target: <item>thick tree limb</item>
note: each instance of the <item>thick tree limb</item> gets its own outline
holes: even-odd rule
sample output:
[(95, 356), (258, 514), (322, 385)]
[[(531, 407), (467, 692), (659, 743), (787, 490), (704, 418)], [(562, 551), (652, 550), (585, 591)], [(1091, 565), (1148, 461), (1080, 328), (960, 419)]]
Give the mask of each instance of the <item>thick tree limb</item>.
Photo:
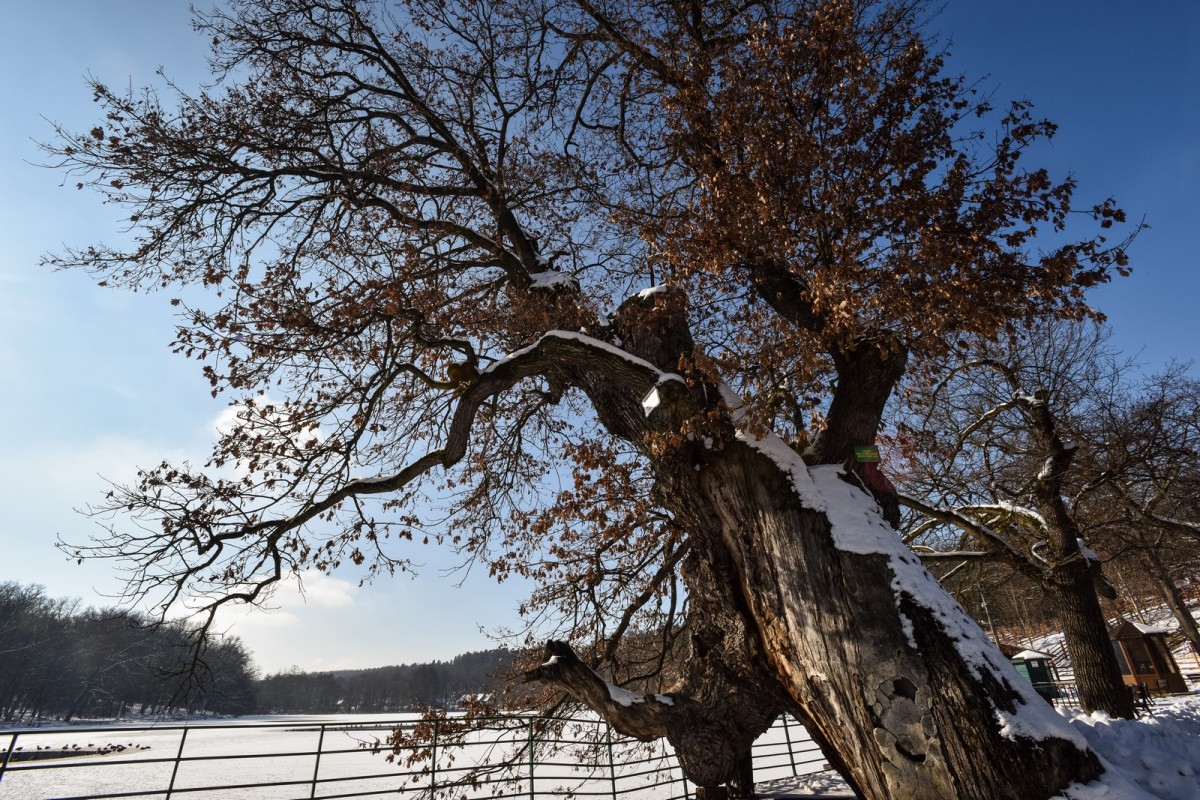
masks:
[(667, 717), (678, 710), (677, 703), (692, 702), (670, 696), (649, 694), (639, 695), (610, 683), (581, 661), (567, 643), (553, 640), (545, 644), (546, 661), (524, 675), (525, 682), (542, 682), (556, 685), (601, 716), (620, 733), (644, 741), (665, 737), (668, 731)]
[(900, 494), (899, 499), (902, 504), (923, 514), (927, 517), (953, 525), (967, 533), (975, 536), (988, 547), (989, 552), (1000, 557), (1018, 571), (1036, 581), (1041, 581), (1042, 571), (1033, 566), (1026, 557), (1010, 544), (1007, 539), (990, 527), (957, 510), (940, 508), (910, 495)]
[[(202, 572), (227, 557), (245, 562), (237, 589), (206, 597), (199, 608), (207, 614), (206, 631), (217, 608), (231, 602), (255, 603), (267, 588), (283, 579), (285, 536), (354, 499), (397, 492), (439, 467), (451, 468), (467, 455), (472, 426), (483, 403), (528, 378), (542, 377), (557, 385), (578, 387), (588, 395), (609, 430), (641, 446), (646, 432), (667, 424), (691, 402), (686, 384), (676, 376), (668, 375), (649, 363), (601, 341), (572, 332), (552, 331), (530, 346), (492, 365), (464, 388), (451, 418), (444, 446), (428, 452), (395, 473), (351, 480), (321, 497), (314, 498), (286, 518), (248, 519), (240, 509), (229, 509), (221, 516), (192, 521), (188, 503), (182, 500), (175, 510), (176, 534), (168, 541), (158, 531), (147, 534), (141, 551), (118, 553), (135, 562), (133, 571), (147, 572), (160, 562), (168, 549), (181, 558), (189, 552), (201, 557), (197, 563), (181, 563), (170, 573), (146, 578), (144, 582), (171, 587), (167, 606), (186, 594), (185, 588)], [(642, 401), (652, 388), (658, 390), (659, 404), (649, 416)], [(221, 487), (209, 487), (210, 492), (221, 492)]]
[(984, 551), (974, 551), (964, 550), (942, 551), (935, 550), (925, 547), (917, 546), (912, 549), (923, 561), (928, 560), (959, 559), (977, 559), (990, 557), (991, 553)]

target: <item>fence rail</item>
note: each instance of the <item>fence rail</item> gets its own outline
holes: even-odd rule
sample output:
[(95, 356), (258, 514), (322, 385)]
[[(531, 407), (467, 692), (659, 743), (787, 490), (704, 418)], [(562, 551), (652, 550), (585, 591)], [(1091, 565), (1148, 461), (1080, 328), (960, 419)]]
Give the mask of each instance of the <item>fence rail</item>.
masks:
[[(506, 717), (487, 720), (484, 728), (464, 734), (454, 717), (434, 722), (430, 741), (403, 745), (389, 763), (387, 739), (394, 729), (412, 734), (419, 719), (321, 718), (255, 723), (209, 723), (59, 728), (0, 731), (0, 800), (114, 800), (118, 798), (194, 798), (276, 800), (395, 797), (397, 793), (431, 797), (590, 797), (618, 799), (633, 795), (661, 800), (690, 800), (692, 792), (665, 742), (643, 743), (617, 736), (599, 719), (571, 719), (553, 725), (538, 717)], [(753, 747), (756, 782), (791, 777), (823, 770), (823, 757), (800, 723), (784, 716)]]

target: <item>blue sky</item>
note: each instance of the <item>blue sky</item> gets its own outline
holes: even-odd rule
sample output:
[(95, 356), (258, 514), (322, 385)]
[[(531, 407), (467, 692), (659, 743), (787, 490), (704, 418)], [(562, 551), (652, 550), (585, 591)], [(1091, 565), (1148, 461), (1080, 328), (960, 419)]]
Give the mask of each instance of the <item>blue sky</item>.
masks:
[[(133, 295), (97, 288), (83, 274), (55, 273), (36, 266), (39, 255), (65, 244), (81, 245), (118, 236), (120, 213), (63, 184), (61, 175), (32, 165), (43, 160), (32, 141), (51, 137), (49, 120), (90, 128), (95, 111), (83, 78), (90, 73), (113, 85), (154, 83), (158, 66), (185, 88), (204, 79), (205, 42), (190, 29), (186, 3), (163, 0), (43, 0), (7, 8), (0, 91), (0, 416), (7, 424), (0, 446), (0, 580), (43, 583), (51, 594), (99, 604), (120, 585), (109, 564), (74, 565), (52, 546), (56, 536), (81, 541), (96, 523), (74, 512), (103, 493), (101, 475), (125, 481), (136, 464), (152, 464), (165, 457), (201, 459), (224, 404), (210, 398), (197, 364), (170, 355), (173, 317), (165, 295)], [(954, 40), (953, 69), (986, 78), (999, 100), (1026, 96), (1060, 125), (1060, 134), (1040, 159), (1060, 173), (1073, 172), (1079, 180), (1081, 206), (1114, 195), (1133, 217), (1145, 216), (1150, 226), (1133, 248), (1134, 275), (1096, 292), (1092, 301), (1110, 316), (1116, 345), (1152, 366), (1196, 357), (1194, 309), (1200, 297), (1196, 234), (1200, 231), (1200, 5), (1159, 0), (1136, 4), (1106, 0), (950, 0), (935, 26)], [(280, 592), (276, 611), (228, 619), (265, 670), (363, 667), (438, 658), (489, 646), (479, 629), (514, 623), (519, 591), (473, 575), (461, 589), (439, 576), (438, 554), (430, 549), (421, 579), (399, 578), (359, 589), (355, 575), (308, 579), (306, 601), (290, 589)]]

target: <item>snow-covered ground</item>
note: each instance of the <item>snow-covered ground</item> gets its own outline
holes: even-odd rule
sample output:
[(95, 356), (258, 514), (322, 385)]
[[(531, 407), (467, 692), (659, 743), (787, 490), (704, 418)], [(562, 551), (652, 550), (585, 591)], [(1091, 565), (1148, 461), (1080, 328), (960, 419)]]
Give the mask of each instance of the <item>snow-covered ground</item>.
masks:
[[(382, 714), (245, 718), (235, 723), (207, 721), (185, 726), (166, 723), (160, 726), (47, 727), (19, 734), (16, 744), (25, 752), (44, 750), (70, 754), (65, 758), (18, 762), (0, 779), (0, 800), (46, 800), (50, 798), (91, 798), (135, 792), (144, 797), (163, 798), (168, 786), (174, 786), (175, 796), (223, 800), (289, 800), (310, 796), (314, 776), (318, 781), (314, 796), (395, 797), (402, 787), (419, 797), (434, 779), (439, 787), (487, 758), (493, 763), (515, 753), (518, 765), (508, 775), (515, 783), (482, 785), (469, 797), (518, 796), (529, 798), (560, 798), (572, 792), (579, 796), (615, 796), (664, 800), (689, 794), (677, 764), (664, 743), (613, 742), (612, 757), (617, 769), (609, 770), (607, 729), (597, 719), (566, 727), (557, 742), (537, 737), (531, 775), (528, 720), (507, 719), (499, 730), (475, 736), (461, 750), (439, 743), (437, 776), (402, 763), (387, 763), (384, 753), (360, 746), (386, 737), (393, 727), (414, 722)], [(764, 781), (822, 768), (824, 758), (794, 721), (787, 729), (779, 723), (755, 745), (757, 776)], [(0, 759), (8, 749), (13, 734), (0, 731)], [(578, 744), (591, 733), (595, 747)], [(184, 758), (176, 770), (175, 757), (182, 752)], [(83, 755), (104, 748), (105, 755)]]
[[(1083, 715), (1076, 711), (1071, 721), (1087, 738), (1090, 746), (1109, 764), (1112, 773), (1119, 773), (1143, 791), (1145, 797), (1167, 800), (1200, 800), (1200, 697), (1193, 696), (1160, 700), (1136, 720), (1115, 720), (1101, 714)], [(1070, 795), (1081, 800), (1133, 800), (1142, 796), (1113, 779)]]
[[(166, 725), (153, 730), (116, 726), (102, 728), (50, 728), (20, 735), (21, 747), (67, 747), (121, 743), (127, 749), (102, 756), (77, 757), (37, 763), (51, 768), (7, 772), (0, 784), (0, 800), (43, 800), (54, 797), (92, 797), (99, 794), (146, 791), (159, 798), (172, 777), (173, 759), (182, 746), (187, 759), (175, 776), (175, 789), (222, 785), (231, 789), (187, 794), (191, 796), (264, 800), (307, 796), (313, 775), (321, 778), (316, 797), (347, 791), (378, 791), (380, 796), (395, 796), (405, 770), (358, 745), (388, 728), (377, 716), (254, 718), (236, 726), (196, 724), (188, 728), (186, 741), (181, 743), (182, 727)], [(1070, 788), (1064, 800), (1200, 800), (1200, 694), (1160, 699), (1136, 720), (1119, 720), (1060, 709), (1110, 768), (1100, 782)], [(536, 797), (557, 797), (570, 790), (661, 800), (684, 795), (677, 768), (661, 748), (637, 746), (616, 757), (637, 762), (612, 775), (605, 766), (594, 772), (568, 749), (540, 754), (533, 784)], [(854, 795), (834, 773), (820, 771), (821, 759), (795, 726), (785, 732), (779, 725), (756, 744), (756, 778), (762, 795), (845, 799)], [(526, 773), (517, 792), (528, 798), (531, 784)], [(479, 748), (461, 752), (456, 762), (460, 768)], [(11, 734), (0, 733), (0, 755), (7, 751)], [(425, 775), (408, 784), (413, 790), (428, 785)], [(803, 752), (796, 764), (786, 755), (790, 747)], [(484, 786), (479, 796), (491, 796), (493, 787)], [(314, 755), (319, 748), (323, 753), (319, 765)], [(271, 782), (290, 785), (261, 788)]]
[[(1114, 720), (1103, 714), (1085, 715), (1078, 711), (1059, 710), (1087, 740), (1090, 746), (1104, 761), (1108, 770), (1101, 780), (1089, 785), (1072, 787), (1064, 796), (1070, 800), (1200, 800), (1200, 697), (1194, 694), (1156, 700), (1154, 705), (1135, 720)], [(826, 798), (854, 797), (848, 787), (834, 774), (826, 772), (801, 777), (771, 781), (758, 787), (763, 794)]]

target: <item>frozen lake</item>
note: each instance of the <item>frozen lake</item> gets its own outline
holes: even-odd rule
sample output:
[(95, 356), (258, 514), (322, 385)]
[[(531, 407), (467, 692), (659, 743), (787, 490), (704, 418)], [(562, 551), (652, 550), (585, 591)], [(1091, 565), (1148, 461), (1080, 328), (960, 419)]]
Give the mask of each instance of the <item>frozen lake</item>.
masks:
[[(465, 793), (469, 797), (493, 797), (497, 791), (527, 797), (560, 797), (569, 790), (577, 796), (672, 798), (692, 794), (663, 743), (641, 744), (614, 738), (610, 749), (606, 726), (591, 720), (567, 724), (560, 736), (542, 733), (526, 719), (506, 718), (489, 731), (471, 734), (461, 746), (453, 746), (440, 735), (434, 770), (428, 761), (406, 764), (407, 751), (393, 763), (370, 746), (396, 727), (409, 728), (418, 722), (415, 714), (260, 717), (175, 724), (44, 728), (20, 732), (15, 743), (12, 732), (0, 731), (0, 753), (68, 752), (67, 758), (12, 761), (0, 782), (0, 800), (46, 800), (50, 798), (140, 797), (217, 798), (221, 800), (290, 800), (294, 798), (393, 797), (403, 789), (415, 796), (435, 782), (439, 788), (481, 766), (515, 760), (513, 767), (482, 775), (486, 783)], [(793, 722), (786, 728), (779, 723), (755, 744), (756, 781), (777, 780), (821, 770), (822, 758), (800, 726)]]

